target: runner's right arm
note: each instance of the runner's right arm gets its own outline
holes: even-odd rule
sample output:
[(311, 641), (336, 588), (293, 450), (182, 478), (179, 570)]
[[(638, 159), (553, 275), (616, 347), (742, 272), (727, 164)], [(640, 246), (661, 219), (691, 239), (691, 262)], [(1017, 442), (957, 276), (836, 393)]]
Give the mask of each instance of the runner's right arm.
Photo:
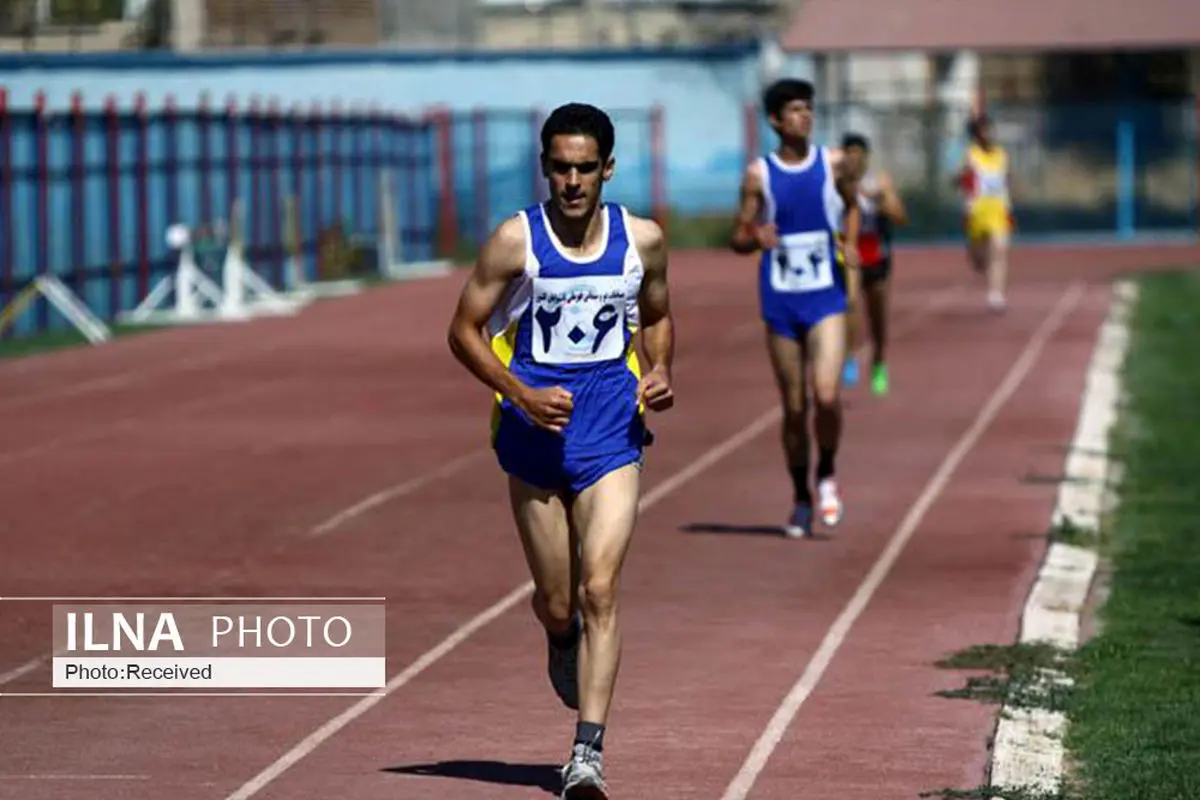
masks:
[(568, 419), (572, 406), (570, 393), (558, 387), (534, 390), (515, 377), (496, 356), (483, 332), (484, 327), (510, 284), (524, 269), (525, 254), (524, 227), (520, 219), (515, 216), (498, 226), (483, 246), (476, 264), (466, 280), (448, 330), (448, 343), (452, 353), (476, 378), (494, 391), (508, 398), (531, 417), (534, 422), (550, 430), (561, 431)]
[(499, 304), (508, 286), (524, 268), (525, 247), (523, 226), (518, 218), (513, 217), (500, 224), (482, 246), (476, 265), (470, 273), (461, 292), (448, 332), (448, 343), (453, 354), (475, 377), (494, 391), (510, 398), (519, 396), (528, 388), (510, 372), (494, 353), (483, 332), (484, 327)]
[(768, 227), (759, 225), (763, 196), (763, 180), (758, 167), (758, 162), (752, 162), (745, 170), (740, 188), (738, 209), (735, 219), (735, 225), (730, 244), (732, 251), (741, 254), (750, 254), (764, 246), (763, 233), (770, 235), (770, 231), (761, 230)]
[(964, 156), (960, 161), (958, 167), (952, 174), (950, 179), (953, 187), (957, 189), (961, 193), (965, 193), (966, 189), (966, 182), (969, 174), (970, 168), (968, 159)]

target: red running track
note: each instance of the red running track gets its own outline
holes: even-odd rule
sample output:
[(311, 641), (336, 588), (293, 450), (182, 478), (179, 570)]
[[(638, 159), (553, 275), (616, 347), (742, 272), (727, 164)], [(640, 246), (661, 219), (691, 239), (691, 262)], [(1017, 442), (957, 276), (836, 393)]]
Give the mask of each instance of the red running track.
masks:
[[(573, 717), (558, 705), (545, 680), (543, 641), (526, 608), (526, 572), (508, 515), (504, 484), (485, 446), (488, 397), (451, 361), (442, 334), (459, 282), (455, 279), (401, 285), (315, 307), (294, 319), (148, 335), (107, 346), (0, 365), (0, 503), (1, 595), (380, 595), (388, 597), (388, 689), (369, 698), (0, 697), (0, 798), (159, 800), (352, 797), (358, 800), (548, 797), (569, 742)], [(1051, 248), (1017, 252), (1011, 311), (1001, 318), (982, 312), (982, 291), (956, 251), (905, 252), (897, 268), (892, 396), (882, 400), (851, 390), (841, 467), (849, 516), (834, 535), (796, 543), (769, 534), (787, 512), (789, 494), (778, 443), (774, 390), (761, 343), (751, 262), (700, 252), (676, 256), (672, 278), (680, 334), (676, 409), (653, 420), (659, 439), (648, 455), (643, 515), (624, 580), (625, 657), (606, 750), (615, 796), (728, 800), (901, 798), (944, 787), (972, 788), (983, 779), (992, 709), (934, 695), (963, 680), (932, 663), (972, 643), (1010, 641), (1044, 546), (1055, 486), (1032, 478), (1058, 475), (1074, 425), (1088, 356), (1108, 300), (1108, 280), (1121, 271), (1196, 260), (1195, 248), (1091, 251)], [(49, 690), (47, 608), (0, 601), (0, 693)]]

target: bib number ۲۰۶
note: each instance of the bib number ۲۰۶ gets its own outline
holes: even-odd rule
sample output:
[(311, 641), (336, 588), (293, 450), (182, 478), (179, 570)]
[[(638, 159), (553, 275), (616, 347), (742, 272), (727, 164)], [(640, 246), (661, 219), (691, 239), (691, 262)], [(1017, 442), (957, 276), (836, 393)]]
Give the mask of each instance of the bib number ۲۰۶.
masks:
[(535, 361), (548, 364), (568, 364), (593, 363), (623, 358), (625, 349), (623, 332), (625, 325), (625, 285), (623, 276), (593, 276), (584, 278), (535, 278), (533, 290), (533, 310), (532, 353)]

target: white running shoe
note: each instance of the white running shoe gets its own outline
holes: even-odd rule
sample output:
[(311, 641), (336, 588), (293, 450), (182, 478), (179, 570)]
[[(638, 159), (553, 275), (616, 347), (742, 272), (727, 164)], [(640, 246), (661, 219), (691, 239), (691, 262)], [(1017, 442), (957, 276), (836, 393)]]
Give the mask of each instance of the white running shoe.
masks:
[(584, 744), (574, 744), (571, 760), (561, 770), (562, 790), (559, 800), (607, 800), (609, 795), (603, 772), (603, 762), (601, 753)]
[(839, 524), (843, 515), (843, 503), (835, 478), (826, 478), (818, 483), (818, 508), (820, 517), (824, 525), (831, 528)]

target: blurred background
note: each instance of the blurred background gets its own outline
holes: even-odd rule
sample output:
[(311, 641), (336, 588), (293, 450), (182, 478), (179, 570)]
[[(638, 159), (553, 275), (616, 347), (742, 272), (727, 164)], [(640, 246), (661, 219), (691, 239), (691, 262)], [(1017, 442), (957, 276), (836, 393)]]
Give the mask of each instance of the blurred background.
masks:
[[(403, 260), (468, 259), (489, 229), (515, 209), (541, 198), (537, 132), (546, 111), (569, 99), (593, 102), (611, 110), (618, 126), (617, 173), (608, 197), (662, 221), (675, 247), (723, 247), (744, 163), (774, 144), (757, 102), (764, 82), (784, 74), (810, 78), (818, 85), (818, 139), (832, 144), (850, 129), (871, 137), (876, 164), (894, 174), (913, 218), (899, 239), (919, 244), (960, 241), (959, 199), (949, 177), (966, 147), (965, 125), (973, 98), (983, 97), (1013, 164), (1020, 240), (1131, 240), (1194, 237), (1197, 231), (1200, 5), (1194, 0), (1009, 0), (487, 0), (0, 0), (0, 307), (6, 306), (39, 274), (54, 273), (105, 321), (137, 305), (177, 261), (163, 234), (178, 221), (219, 243), (231, 226), (242, 231), (249, 261), (265, 280), (280, 286), (291, 256), (311, 281), (372, 272), (383, 237), (394, 236)], [(41, 299), (4, 329), (4, 337), (31, 336), (61, 323)]]

